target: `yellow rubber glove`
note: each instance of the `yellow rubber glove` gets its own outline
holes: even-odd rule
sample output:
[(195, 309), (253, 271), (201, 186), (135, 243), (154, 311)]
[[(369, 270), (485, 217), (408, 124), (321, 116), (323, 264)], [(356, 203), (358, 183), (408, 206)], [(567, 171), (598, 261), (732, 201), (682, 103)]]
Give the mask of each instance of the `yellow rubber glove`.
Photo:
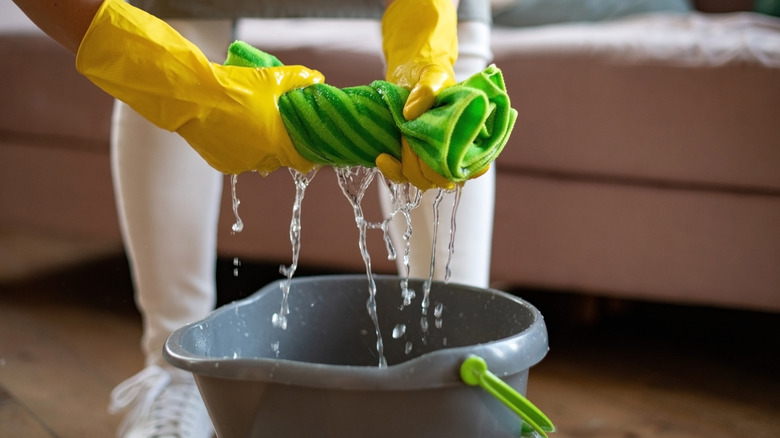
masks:
[(386, 178), (396, 183), (402, 183), (411, 182), (414, 186), (423, 191), (437, 187), (450, 190), (454, 189), (455, 185), (452, 181), (448, 180), (432, 169), (414, 153), (407, 142), (406, 138), (402, 137), (401, 161), (399, 161), (389, 154), (381, 154), (377, 157), (376, 162), (377, 166)]
[[(451, 0), (395, 0), (386, 10), (382, 20), (383, 48), (387, 65), (386, 80), (411, 90), (403, 111), (404, 117), (408, 120), (415, 119), (430, 108), (440, 91), (455, 84), (453, 66), (457, 57), (457, 12)], [(401, 161), (388, 154), (381, 154), (376, 161), (376, 165), (387, 178), (397, 182), (410, 182), (421, 190), (437, 187), (452, 189), (454, 184), (436, 173), (411, 150), (403, 139)]]
[(383, 49), (387, 65), (386, 80), (412, 90), (404, 108), (404, 117), (408, 120), (415, 119), (432, 106), (435, 98), (441, 90), (455, 84), (453, 65), (457, 58), (458, 49), (457, 34), (457, 12), (451, 0), (395, 0), (385, 11), (382, 21)]
[(302, 172), (308, 171), (315, 165), (297, 153), (284, 127), (277, 105), (278, 97), (291, 89), (305, 87), (325, 80), (319, 72), (299, 66), (290, 66), (256, 69), (211, 63), (199, 49), (164, 22), (120, 0), (106, 0), (98, 11), (79, 48), (76, 62), (78, 71), (109, 94), (126, 103), (157, 126), (180, 134), (211, 166), (224, 173), (235, 174), (247, 171), (271, 172), (281, 166), (291, 167)]

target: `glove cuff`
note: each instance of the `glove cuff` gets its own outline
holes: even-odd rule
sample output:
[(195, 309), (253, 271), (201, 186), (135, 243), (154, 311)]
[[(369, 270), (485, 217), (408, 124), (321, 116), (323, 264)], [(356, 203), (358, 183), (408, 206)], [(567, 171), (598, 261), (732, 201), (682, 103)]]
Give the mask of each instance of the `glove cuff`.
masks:
[(197, 90), (204, 80), (215, 82), (210, 63), (200, 50), (166, 23), (120, 0), (105, 0), (97, 12), (80, 45), (76, 59), (76, 70), (112, 96), (126, 103), (157, 126), (170, 131), (175, 131), (192, 119), (200, 116), (199, 97), (192, 94), (191, 90)]

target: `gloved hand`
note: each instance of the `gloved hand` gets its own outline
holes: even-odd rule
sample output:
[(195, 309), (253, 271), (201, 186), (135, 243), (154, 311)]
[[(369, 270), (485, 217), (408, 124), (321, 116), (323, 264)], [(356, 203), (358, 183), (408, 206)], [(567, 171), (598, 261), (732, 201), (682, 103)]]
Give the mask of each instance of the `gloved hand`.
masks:
[(200, 50), (164, 22), (120, 0), (105, 0), (80, 45), (76, 62), (78, 71), (109, 94), (126, 103), (157, 126), (180, 134), (211, 166), (224, 173), (235, 174), (245, 171), (271, 172), (281, 166), (290, 167), (307, 173), (314, 165), (296, 151), (281, 120), (277, 104), (278, 97), (288, 91), (325, 81), (321, 73), (299, 66), (288, 66), (268, 68), (252, 68), (221, 65), (209, 62)]
[(395, 0), (386, 10), (382, 20), (383, 49), (387, 66), (386, 80), (411, 90), (410, 95), (404, 108), (404, 117), (408, 120), (414, 119), (431, 107), (437, 94), (445, 88), (455, 84), (453, 65), (457, 58), (458, 49), (457, 34), (457, 12), (451, 0)]
[(376, 160), (376, 164), (384, 176), (388, 179), (396, 183), (402, 183), (411, 182), (414, 186), (423, 191), (429, 189), (437, 187), (449, 190), (454, 189), (455, 184), (442, 176), (428, 166), (410, 147), (405, 137), (401, 137), (401, 162), (390, 154), (384, 153), (379, 155)]
[[(408, 120), (415, 119), (430, 108), (440, 91), (455, 84), (453, 66), (457, 57), (457, 12), (451, 0), (395, 0), (386, 10), (382, 20), (383, 48), (387, 65), (386, 80), (411, 90), (403, 111), (404, 117)], [(389, 154), (381, 154), (376, 161), (376, 165), (385, 176), (396, 182), (410, 182), (421, 190), (437, 187), (452, 188), (454, 184), (440, 176), (415, 155), (406, 144), (402, 149), (403, 154), (401, 162)]]

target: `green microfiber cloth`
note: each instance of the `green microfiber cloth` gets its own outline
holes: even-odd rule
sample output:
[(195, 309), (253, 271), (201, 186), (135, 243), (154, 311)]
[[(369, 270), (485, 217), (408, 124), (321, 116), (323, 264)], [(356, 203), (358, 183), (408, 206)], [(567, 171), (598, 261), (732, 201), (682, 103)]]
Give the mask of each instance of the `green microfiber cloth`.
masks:
[[(462, 82), (444, 90), (439, 94), (432, 108), (416, 119), (406, 121), (401, 113), (410, 91), (386, 81), (375, 81), (369, 85), (341, 89), (324, 84), (317, 84), (301, 89), (291, 90), (280, 97), (278, 103), (283, 122), (295, 148), (302, 156), (313, 162), (326, 165), (375, 167), (375, 158), (382, 153), (388, 153), (401, 160), (400, 139), (403, 134), (412, 150), (434, 170), (451, 181), (464, 182), (496, 159), (507, 142), (518, 113), (511, 108), (501, 71), (493, 65)], [(266, 67), (282, 65), (278, 59), (240, 40), (230, 46), (225, 64), (252, 67)]]

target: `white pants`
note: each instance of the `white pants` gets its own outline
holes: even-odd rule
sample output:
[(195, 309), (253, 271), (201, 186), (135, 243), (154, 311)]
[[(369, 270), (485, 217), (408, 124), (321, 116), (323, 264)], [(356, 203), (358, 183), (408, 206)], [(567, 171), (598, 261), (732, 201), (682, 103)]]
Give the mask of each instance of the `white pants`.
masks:
[[(214, 307), (216, 293), (215, 274), (217, 226), (223, 175), (208, 166), (180, 136), (155, 127), (121, 102), (116, 102), (114, 110), (111, 144), (113, 176), (122, 233), (131, 266), (137, 304), (143, 318), (142, 349), (148, 365), (166, 366), (162, 353), (165, 340), (177, 328), (205, 317)], [(483, 286), (488, 284), (493, 214), (494, 174), (492, 169), (488, 174), (466, 184), (458, 210), (455, 255), (451, 263), (453, 281)], [(170, 23), (212, 60), (218, 62), (224, 60), (232, 35), (232, 21), (195, 21), (175, 20)], [(482, 23), (460, 23), (459, 32), (460, 56), (455, 70), (458, 81), (484, 68), (490, 58), (488, 25)], [(414, 212), (413, 233), (412, 276), (427, 277), (429, 268), (431, 237), (432, 198), (436, 191), (428, 191), (423, 204)], [(447, 254), (451, 197), (441, 207), (443, 237), (439, 237), (439, 250), (436, 278), (441, 279)], [(399, 249), (402, 230), (392, 226), (393, 237)]]

